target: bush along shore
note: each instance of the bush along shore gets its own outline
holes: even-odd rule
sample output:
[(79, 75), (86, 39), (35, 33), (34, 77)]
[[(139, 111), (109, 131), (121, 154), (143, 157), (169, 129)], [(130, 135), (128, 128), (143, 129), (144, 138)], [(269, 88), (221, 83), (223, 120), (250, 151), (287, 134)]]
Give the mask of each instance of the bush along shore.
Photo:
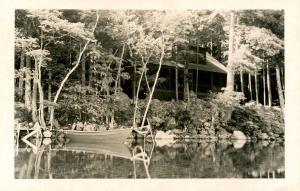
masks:
[(156, 138), (161, 139), (165, 138), (190, 139), (238, 139), (257, 140), (284, 141), (284, 118), (283, 113), (279, 107), (269, 107), (258, 104), (252, 101), (241, 105), (240, 103), (244, 98), (242, 94), (238, 92), (231, 92), (226, 90), (222, 93), (210, 94), (206, 99), (199, 99), (192, 93), (191, 93), (188, 101), (175, 102), (165, 102), (157, 100), (153, 100), (149, 113), (150, 115), (149, 120), (156, 134)]
[[(161, 101), (156, 99), (152, 100), (148, 115), (149, 122), (157, 139), (210, 139), (214, 140), (221, 139), (234, 139), (269, 140), (284, 141), (284, 120), (283, 113), (279, 107), (267, 107), (252, 101), (244, 104), (240, 104), (244, 98), (242, 93), (225, 90), (223, 92), (210, 94), (206, 98), (200, 99), (190, 91), (189, 99), (182, 101)], [(115, 122), (112, 127), (105, 123), (105, 117), (108, 112), (105, 112), (106, 107), (96, 107), (101, 111), (93, 110), (92, 114), (84, 111), (91, 111), (87, 108), (80, 111), (82, 112), (76, 117), (76, 113), (70, 109), (64, 108), (64, 115), (55, 121), (54, 126), (58, 129), (70, 129), (77, 125), (76, 130), (90, 131), (95, 130), (106, 130), (110, 128), (117, 128), (121, 126), (130, 126), (132, 123), (132, 109), (125, 109), (131, 107), (132, 100), (123, 95), (123, 99), (114, 103), (114, 107), (123, 108), (115, 111)], [(31, 120), (30, 112), (26, 110), (22, 104), (15, 103), (15, 124), (21, 123), (23, 127), (32, 127), (34, 123)], [(141, 122), (144, 109), (148, 100), (146, 99), (141, 101), (137, 113), (137, 123)], [(86, 116), (80, 120), (79, 116)]]

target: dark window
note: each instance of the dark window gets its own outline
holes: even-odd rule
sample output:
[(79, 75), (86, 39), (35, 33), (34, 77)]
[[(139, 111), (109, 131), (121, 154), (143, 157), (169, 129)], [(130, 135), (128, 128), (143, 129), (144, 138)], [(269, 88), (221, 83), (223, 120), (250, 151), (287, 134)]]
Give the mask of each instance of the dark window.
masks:
[(203, 85), (210, 85), (211, 82), (210, 79), (211, 81), (210, 77), (210, 73), (208, 72), (202, 71), (198, 71), (198, 84)]
[(167, 66), (162, 66), (159, 76), (160, 80), (159, 79), (158, 87), (164, 89), (169, 89), (174, 90), (175, 88), (175, 69), (171, 67)]

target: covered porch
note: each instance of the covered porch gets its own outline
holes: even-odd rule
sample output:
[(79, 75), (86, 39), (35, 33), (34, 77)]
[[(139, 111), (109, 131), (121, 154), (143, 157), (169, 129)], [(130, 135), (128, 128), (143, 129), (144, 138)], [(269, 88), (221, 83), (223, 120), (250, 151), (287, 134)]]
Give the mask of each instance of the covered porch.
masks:
[(186, 99), (188, 95), (188, 92), (192, 91), (200, 97), (205, 97), (209, 91), (216, 92), (221, 91), (221, 88), (226, 86), (226, 78), (227, 72), (226, 67), (211, 56), (210, 54), (206, 53), (206, 63), (198, 64), (191, 63), (185, 64), (178, 63), (174, 61), (165, 61), (161, 69), (160, 77), (165, 79), (164, 82), (160, 83), (155, 90), (154, 94), (154, 98), (162, 100), (177, 100)]

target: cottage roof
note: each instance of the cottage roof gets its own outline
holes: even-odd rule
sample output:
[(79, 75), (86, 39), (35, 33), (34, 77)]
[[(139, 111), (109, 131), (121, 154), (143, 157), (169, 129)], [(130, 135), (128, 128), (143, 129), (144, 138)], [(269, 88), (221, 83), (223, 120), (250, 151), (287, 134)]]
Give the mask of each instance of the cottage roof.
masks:
[[(208, 53), (206, 51), (206, 64), (198, 64), (190, 63), (188, 67), (190, 68), (188, 69), (197, 69), (201, 71), (206, 71), (218, 73), (222, 73), (226, 74), (227, 72), (227, 68), (221, 63)], [(163, 63), (163, 65), (165, 65), (175, 67), (177, 64), (177, 67), (182, 68), (184, 68), (184, 65), (180, 63), (173, 61), (168, 60)]]
[(206, 64), (192, 64), (194, 63), (189, 64), (189, 68), (192, 69), (197, 69), (202, 71), (206, 71), (220, 73), (227, 73), (227, 68), (221, 63), (208, 53), (206, 53)]

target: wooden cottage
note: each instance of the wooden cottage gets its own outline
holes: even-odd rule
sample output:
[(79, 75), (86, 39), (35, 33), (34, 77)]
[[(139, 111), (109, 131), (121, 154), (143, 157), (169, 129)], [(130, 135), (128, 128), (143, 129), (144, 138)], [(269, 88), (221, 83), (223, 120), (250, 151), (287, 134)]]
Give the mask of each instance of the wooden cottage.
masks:
[[(154, 99), (167, 100), (179, 100), (184, 99), (188, 96), (188, 92), (192, 91), (200, 97), (206, 96), (209, 91), (216, 92), (221, 90), (221, 88), (226, 86), (226, 80), (227, 70), (225, 66), (208, 53), (205, 49), (197, 47), (189, 47), (188, 51), (184, 51), (183, 55), (175, 54), (170, 60), (165, 60), (162, 66), (160, 73), (160, 80), (156, 87), (154, 94)], [(122, 83), (122, 87), (125, 93), (126, 93), (132, 98), (136, 96), (134, 94), (137, 84), (132, 82), (137, 81), (137, 80), (135, 75), (132, 75), (130, 82)], [(145, 93), (146, 89), (145, 84), (141, 89), (139, 96), (142, 99), (146, 97)], [(152, 71), (157, 71), (157, 65), (156, 66)]]

